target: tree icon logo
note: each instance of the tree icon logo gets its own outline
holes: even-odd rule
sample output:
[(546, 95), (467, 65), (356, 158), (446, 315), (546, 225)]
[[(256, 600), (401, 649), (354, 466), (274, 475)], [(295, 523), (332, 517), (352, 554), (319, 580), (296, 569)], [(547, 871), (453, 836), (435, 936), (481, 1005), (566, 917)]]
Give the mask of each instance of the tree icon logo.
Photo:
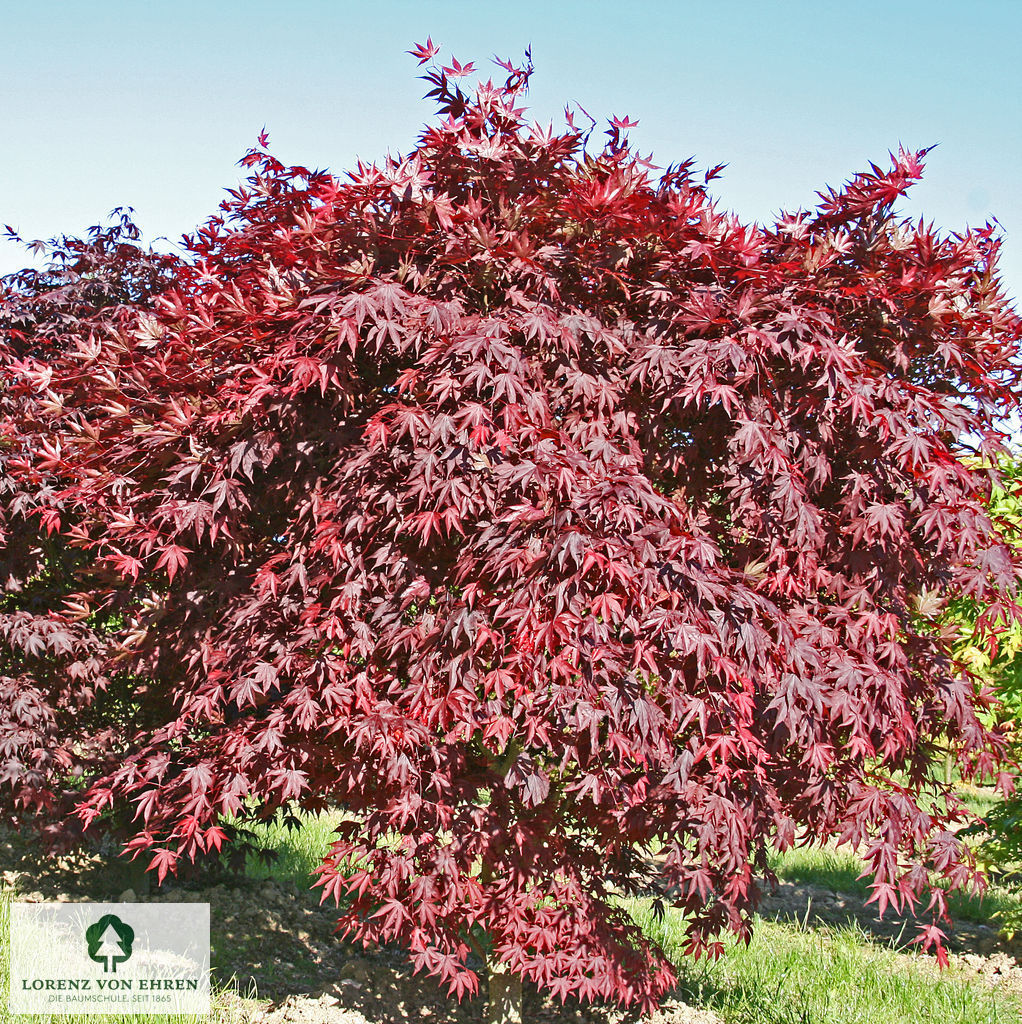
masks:
[(133, 929), (114, 914), (106, 914), (87, 929), (85, 934), (89, 957), (94, 961), (104, 964), (104, 973), (111, 972), (116, 974), (116, 965), (129, 959), (132, 952), (132, 945), (135, 935)]

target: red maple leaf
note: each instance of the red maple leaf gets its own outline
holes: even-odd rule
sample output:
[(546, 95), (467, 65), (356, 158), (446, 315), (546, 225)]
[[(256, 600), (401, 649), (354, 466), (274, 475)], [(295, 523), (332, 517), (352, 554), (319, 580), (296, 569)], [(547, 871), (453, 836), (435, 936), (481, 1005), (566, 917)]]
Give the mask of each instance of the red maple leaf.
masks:
[(416, 57), (420, 66), (429, 61), (438, 53), (441, 47), (433, 42), (429, 36), (424, 44), (416, 44), (413, 49), (406, 52), (415, 57)]

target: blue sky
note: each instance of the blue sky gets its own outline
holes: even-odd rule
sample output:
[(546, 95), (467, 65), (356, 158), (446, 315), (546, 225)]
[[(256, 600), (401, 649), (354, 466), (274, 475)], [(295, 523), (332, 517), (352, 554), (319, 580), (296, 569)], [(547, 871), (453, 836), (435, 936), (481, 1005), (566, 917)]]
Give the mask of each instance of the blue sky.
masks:
[[(636, 2), (464, 2), (457, 0), (363, 3), (317, 0), (158, 2), (104, 0), (3, 5), (3, 60), (0, 66), (0, 218), (31, 238), (83, 230), (118, 205), (132, 205), (147, 236), (177, 238), (215, 210), (224, 189), (240, 178), (236, 162), (265, 124), (282, 160), (343, 171), (355, 160), (408, 149), (431, 112), (413, 60), (403, 52), (428, 34), (461, 60), (518, 55), (531, 43), (536, 67), (530, 98), (537, 120), (559, 120), (565, 101), (580, 103), (597, 117), (626, 114), (641, 121), (631, 138), (663, 165), (693, 155), (701, 166), (729, 164), (715, 191), (722, 203), (750, 220), (813, 202), (815, 190), (844, 179), (895, 147), (939, 144), (928, 160), (928, 174), (903, 209), (951, 231), (996, 215), (1007, 235), (1002, 271), (1011, 293), (1022, 295), (1022, 128), (1020, 121), (1022, 3), (1005, 0), (956, 4), (925, 2)], [(0, 242), (0, 273), (22, 266), (27, 256), (9, 243)]]

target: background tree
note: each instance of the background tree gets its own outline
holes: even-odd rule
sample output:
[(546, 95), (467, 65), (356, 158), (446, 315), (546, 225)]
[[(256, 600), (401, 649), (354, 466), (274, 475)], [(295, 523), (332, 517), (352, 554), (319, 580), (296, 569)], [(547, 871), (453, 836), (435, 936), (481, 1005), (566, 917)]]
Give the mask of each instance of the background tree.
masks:
[[(992, 702), (939, 626), (917, 612), (926, 595), (983, 601), (982, 636), (1017, 618), (1018, 559), (985, 501), (999, 477), (993, 461), (1002, 445), (1000, 418), (1018, 409), (1020, 322), (999, 287), (992, 227), (946, 237), (894, 217), (894, 204), (921, 172), (922, 153), (903, 152), (771, 227), (746, 225), (715, 207), (689, 161), (658, 171), (627, 144), (628, 119), (612, 118), (601, 148), (570, 114), (565, 132), (528, 124), (519, 105), (532, 67), (500, 62), (507, 80), (461, 91), (474, 65), (455, 62), (427, 73), (440, 114), (409, 154), (338, 177), (280, 163), (261, 145), (243, 160), (252, 175), (189, 242), (190, 255), (156, 303), (108, 331), (84, 322), (66, 351), (6, 360), (8, 394), (40, 411), (37, 453), (16, 471), (59, 476), (61, 511), (46, 521), (66, 544), (117, 576), (77, 598), (82, 621), (113, 602), (125, 617), (116, 655), (147, 688), (142, 699), (149, 721), (118, 768), (93, 774), (78, 807), (83, 820), (129, 805), (138, 821), (129, 849), (148, 853), (159, 876), (225, 842), (221, 816), (344, 805), (350, 813), (320, 874), (324, 895), (344, 901), (342, 925), (359, 938), (403, 943), (415, 962), (459, 995), (476, 990), (473, 949), (500, 970), (564, 994), (651, 1005), (674, 983), (672, 967), (623, 912), (618, 897), (652, 889), (687, 914), (691, 953), (717, 952), (722, 929), (748, 937), (772, 847), (837, 838), (865, 851), (879, 909), (915, 903), (935, 875), (955, 886), (980, 884), (970, 853), (951, 830), (968, 813), (930, 768), (947, 743), (963, 774), (994, 771), (1005, 743), (979, 716)], [(933, 889), (923, 946), (939, 945), (946, 894)]]
[[(989, 609), (973, 598), (958, 598), (942, 608), (924, 608), (925, 613), (933, 617), (939, 614), (941, 628), (956, 638), (955, 655), (996, 691), (999, 704), (994, 716), (1004, 723), (1012, 760), (1016, 765), (1022, 755), (1022, 622), (1012, 618), (995, 623), (1000, 631), (996, 644), (985, 642)], [(1006, 799), (998, 802), (978, 820), (960, 832), (972, 841), (985, 868), (1004, 886), (1018, 893), (1022, 888), (1022, 796), (1016, 788)], [(1022, 468), (1016, 448), (1000, 462), (1001, 482), (990, 495), (989, 504), (991, 511), (1001, 524), (1005, 535), (1018, 549), (1022, 535), (1022, 505), (1020, 501), (1020, 481)], [(1022, 928), (1022, 912), (1006, 908), (995, 915), (1001, 932), (1011, 938)], [(948, 763), (948, 779), (953, 775), (953, 760)]]

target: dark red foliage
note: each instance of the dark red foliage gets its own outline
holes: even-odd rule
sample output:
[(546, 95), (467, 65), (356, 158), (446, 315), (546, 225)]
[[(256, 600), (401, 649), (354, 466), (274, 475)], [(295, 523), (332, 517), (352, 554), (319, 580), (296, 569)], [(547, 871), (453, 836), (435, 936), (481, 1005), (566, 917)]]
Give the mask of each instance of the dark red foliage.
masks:
[[(128, 213), (117, 209), (112, 227), (94, 227), (85, 239), (65, 237), (32, 245), (51, 254), (44, 268), (30, 268), (7, 278), (0, 313), (0, 351), (5, 369), (0, 395), (0, 781), (4, 786), (3, 809), (17, 811), (16, 820), (28, 815), (53, 847), (63, 848), (82, 834), (80, 823), (70, 814), (81, 797), (81, 783), (115, 768), (128, 745), (141, 708), (135, 693), (145, 690), (112, 659), (123, 619), (119, 589), (107, 594), (103, 611), (89, 617), (74, 596), (85, 587), (96, 592), (109, 591), (116, 577), (96, 572), (94, 561), (67, 529), (80, 522), (60, 488), (74, 477), (62, 478), (54, 472), (60, 462), (53, 419), (61, 414), (60, 389), (28, 389), (15, 385), (19, 359), (37, 366), (62, 365), (94, 340), (134, 325), (140, 313), (171, 282), (177, 259), (142, 249)], [(129, 608), (134, 595), (125, 594)]]
[[(977, 882), (973, 861), (951, 829), (967, 813), (929, 769), (947, 746), (965, 774), (997, 768), (1003, 743), (981, 716), (992, 700), (951, 656), (949, 639), (918, 606), (965, 594), (991, 605), (980, 629), (994, 639), (998, 616), (1017, 616), (1018, 561), (984, 508), (1002, 438), (997, 423), (1018, 408), (1020, 323), (999, 287), (992, 228), (947, 237), (895, 218), (893, 205), (920, 173), (921, 154), (903, 152), (771, 227), (748, 225), (714, 207), (689, 161), (660, 173), (628, 146), (628, 118), (614, 118), (598, 153), (572, 121), (563, 133), (528, 124), (519, 105), (531, 69), (502, 62), (508, 80), (462, 92), (470, 63), (426, 73), (441, 114), (411, 154), (337, 178), (250, 152), (251, 176), (195, 236), (170, 288), (153, 303), (82, 313), (49, 350), (8, 339), (4, 355), (7, 489), (36, 510), (53, 543), (82, 560), (84, 580), (69, 612), (40, 612), (33, 654), (14, 635), (17, 599), (5, 604), (5, 776), (28, 805), (54, 783), (25, 760), (20, 721), (45, 723), (61, 701), (79, 702), (102, 672), (135, 681), (139, 711), (116, 767), (93, 766), (77, 808), (84, 823), (127, 804), (136, 814), (131, 850), (147, 852), (160, 875), (224, 842), (221, 816), (342, 806), (349, 812), (321, 878), (324, 895), (346, 900), (341, 924), (360, 938), (403, 943), (416, 963), (461, 995), (478, 984), (466, 957), (484, 941), (515, 971), (558, 993), (651, 1004), (673, 983), (671, 967), (618, 909), (617, 896), (657, 890), (688, 914), (692, 952), (716, 952), (722, 929), (747, 937), (772, 848), (835, 837), (866, 851), (880, 908), (914, 902), (936, 875), (959, 887)], [(61, 657), (87, 658), (97, 615), (106, 624), (97, 661), (80, 683), (60, 674)], [(7, 302), (49, 319), (49, 296), (15, 284)]]

